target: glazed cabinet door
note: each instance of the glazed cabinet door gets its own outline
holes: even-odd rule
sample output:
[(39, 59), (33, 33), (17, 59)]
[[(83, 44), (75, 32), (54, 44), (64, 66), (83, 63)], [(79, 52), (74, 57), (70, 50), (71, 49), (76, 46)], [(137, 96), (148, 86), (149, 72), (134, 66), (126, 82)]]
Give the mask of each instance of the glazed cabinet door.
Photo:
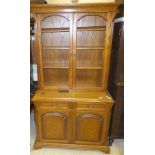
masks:
[(41, 140), (45, 142), (64, 143), (69, 143), (70, 139), (70, 134), (69, 136), (70, 128), (70, 123), (69, 114), (67, 110), (60, 109), (46, 108), (40, 108), (38, 113), (39, 129), (39, 135)]
[(110, 17), (108, 13), (75, 13), (74, 16), (73, 39), (74, 37), (73, 46), (73, 56), (74, 54), (73, 61), (73, 87), (76, 89), (83, 89), (88, 90), (92, 89), (97, 90), (103, 90), (106, 84), (104, 84), (108, 81), (105, 79), (108, 74), (108, 64), (110, 56), (110, 47), (109, 42), (111, 39), (110, 37), (112, 28), (110, 23), (111, 23)]
[(105, 90), (107, 83), (111, 50), (112, 31), (112, 27), (113, 13), (53, 13), (49, 14), (37, 14), (36, 19), (36, 23), (37, 28), (36, 37), (37, 61), (38, 67), (39, 89), (48, 89), (52, 90), (57, 89), (68, 89), (97, 90)]
[(98, 110), (99, 111), (95, 110), (90, 111), (86, 110), (78, 110), (75, 115), (74, 118), (74, 125), (73, 129), (74, 129), (73, 135), (73, 139), (74, 143), (79, 144), (97, 144), (95, 145), (105, 144), (106, 137), (107, 133), (107, 120), (106, 113), (103, 112)]
[(37, 54), (38, 58), (39, 80), (39, 85), (41, 88), (50, 89), (68, 88), (71, 87), (72, 83), (72, 57), (71, 59), (72, 53), (72, 26), (73, 14), (69, 13), (53, 13), (51, 14), (38, 14), (37, 17), (37, 26), (38, 26), (36, 35), (37, 37), (38, 49)]

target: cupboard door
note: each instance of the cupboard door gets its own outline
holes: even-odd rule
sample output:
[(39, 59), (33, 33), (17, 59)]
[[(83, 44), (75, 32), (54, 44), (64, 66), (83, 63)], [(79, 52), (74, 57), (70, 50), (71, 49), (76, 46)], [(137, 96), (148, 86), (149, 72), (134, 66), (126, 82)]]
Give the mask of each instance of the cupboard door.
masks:
[(106, 26), (107, 20), (106, 22), (107, 14), (105, 13), (76, 13), (78, 14), (74, 14), (74, 32), (73, 36), (74, 40), (73, 45), (74, 43), (73, 50), (74, 54), (73, 63), (74, 69), (73, 74), (74, 78), (74, 87), (77, 88), (86, 89), (101, 88), (103, 84), (102, 80), (104, 75), (103, 73), (104, 67), (104, 51), (105, 47), (106, 31)]
[(40, 20), (38, 22), (38, 35), (39, 49), (38, 53), (39, 61), (38, 59), (39, 66), (39, 70), (41, 86), (42, 87), (51, 89), (68, 88), (72, 86), (72, 60), (71, 56), (72, 52), (72, 25), (73, 15), (69, 13), (54, 13), (52, 14), (46, 14), (38, 15)]
[(70, 140), (69, 133), (69, 129), (70, 131), (69, 124), (69, 116), (68, 111), (64, 110), (53, 109), (47, 108), (41, 108), (39, 111), (39, 125), (40, 133), (42, 141), (49, 142), (70, 143), (69, 142), (69, 138)]
[(94, 110), (90, 111), (78, 110), (76, 113), (74, 120), (74, 125), (73, 129), (74, 129), (73, 135), (73, 139), (74, 143), (81, 144), (104, 144), (105, 142), (106, 127), (106, 123), (107, 119), (105, 113), (101, 111), (96, 111)]

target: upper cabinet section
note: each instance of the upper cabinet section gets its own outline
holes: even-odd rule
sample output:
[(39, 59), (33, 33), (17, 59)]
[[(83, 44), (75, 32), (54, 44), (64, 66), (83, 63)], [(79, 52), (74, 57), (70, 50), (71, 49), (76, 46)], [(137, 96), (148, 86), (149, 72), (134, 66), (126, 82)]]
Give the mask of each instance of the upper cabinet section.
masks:
[[(35, 17), (36, 21), (36, 39), (37, 57), (38, 69), (39, 87), (40, 89), (57, 90), (67, 90), (72, 89), (89, 91), (90, 90), (97, 91), (101, 91), (106, 90), (106, 84), (108, 80), (109, 66), (111, 50), (112, 30), (112, 23), (115, 13), (116, 6), (107, 4), (105, 5), (77, 5), (73, 4), (71, 5), (41, 5), (42, 7), (38, 5), (31, 7), (31, 11), (36, 13)], [(100, 12), (96, 11), (99, 10)]]

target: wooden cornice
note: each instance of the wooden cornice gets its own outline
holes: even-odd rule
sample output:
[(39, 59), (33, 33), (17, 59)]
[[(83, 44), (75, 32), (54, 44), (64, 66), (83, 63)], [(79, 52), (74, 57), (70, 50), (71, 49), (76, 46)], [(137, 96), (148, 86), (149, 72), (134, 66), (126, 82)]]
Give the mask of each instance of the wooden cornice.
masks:
[(111, 12), (116, 11), (117, 7), (120, 4), (116, 3), (93, 3), (95, 4), (91, 3), (90, 4), (86, 3), (88, 4), (31, 4), (30, 8), (30, 12), (33, 13), (48, 13), (65, 12), (69, 12), (67, 13), (72, 12), (109, 12), (109, 11)]

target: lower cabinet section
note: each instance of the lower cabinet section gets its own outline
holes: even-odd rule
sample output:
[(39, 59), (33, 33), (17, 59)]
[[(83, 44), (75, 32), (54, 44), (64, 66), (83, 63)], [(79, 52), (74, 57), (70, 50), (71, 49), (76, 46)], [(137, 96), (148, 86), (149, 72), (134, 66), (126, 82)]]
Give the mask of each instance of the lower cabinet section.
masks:
[[(55, 147), (58, 146), (70, 148), (77, 148), (77, 147), (81, 148), (85, 148), (98, 149), (103, 151), (107, 153), (109, 152), (109, 148), (107, 145), (106, 141), (108, 132), (111, 109), (112, 104), (108, 104), (103, 106), (103, 103), (96, 103), (96, 107), (95, 109), (95, 104), (93, 103), (94, 106), (90, 106), (93, 104), (86, 103), (88, 104), (82, 103), (86, 105), (87, 105), (88, 108), (83, 108), (84, 106), (80, 103), (78, 106), (77, 103), (70, 103), (66, 104), (66, 107), (57, 107), (56, 103), (51, 104), (53, 103), (50, 102), (48, 107), (48, 102), (45, 102), (45, 106), (44, 107), (44, 103), (38, 103), (38, 101), (35, 105), (36, 111), (36, 120), (37, 134), (37, 138), (35, 148), (37, 148), (45, 146), (51, 146)], [(97, 108), (99, 107), (103, 107), (105, 108)], [(82, 108), (79, 107), (81, 106)]]

